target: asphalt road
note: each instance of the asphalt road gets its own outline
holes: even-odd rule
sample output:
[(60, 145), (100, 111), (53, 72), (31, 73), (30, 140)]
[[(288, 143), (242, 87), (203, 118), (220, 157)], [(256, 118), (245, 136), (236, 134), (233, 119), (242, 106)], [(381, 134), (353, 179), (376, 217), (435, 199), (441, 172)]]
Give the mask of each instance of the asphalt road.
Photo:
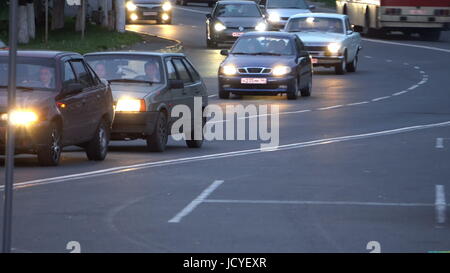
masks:
[(217, 67), (223, 59), (218, 50), (205, 49), (204, 14), (209, 8), (198, 5), (175, 9), (173, 25), (129, 25), (128, 29), (147, 32), (182, 41), (186, 53), (196, 66), (207, 83), (211, 104), (279, 105), (280, 144), (276, 149), (260, 150), (261, 141), (209, 141), (200, 149), (187, 149), (183, 142), (170, 141), (167, 151), (159, 154), (145, 152), (144, 141), (113, 142), (105, 162), (88, 162), (83, 152), (75, 148), (65, 151), (60, 167), (41, 168), (33, 156), (21, 155), (16, 159), (13, 244), (15, 252), (70, 252), (65, 247), (70, 240), (80, 242), (82, 252), (370, 252), (365, 248), (370, 241), (379, 242), (382, 252), (420, 252), (450, 250), (450, 231), (448, 205), (445, 200), (450, 200), (450, 61), (450, 41), (448, 33), (443, 34), (443, 42), (429, 42), (392, 36), (381, 40), (364, 40), (358, 73), (335, 76), (331, 70), (321, 69), (315, 72), (312, 97), (288, 102), (285, 97), (241, 97), (225, 101), (217, 98)]

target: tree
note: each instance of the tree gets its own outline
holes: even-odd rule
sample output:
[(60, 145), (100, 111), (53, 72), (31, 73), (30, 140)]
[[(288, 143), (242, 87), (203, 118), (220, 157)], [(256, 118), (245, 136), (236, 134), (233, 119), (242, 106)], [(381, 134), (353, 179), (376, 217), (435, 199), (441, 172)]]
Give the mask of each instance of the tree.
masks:
[(125, 16), (126, 18), (125, 11), (125, 0), (115, 0), (115, 1), (116, 25), (115, 27), (117, 32), (125, 32)]
[(32, 0), (28, 0), (27, 3), (27, 16), (28, 30), (28, 34), (30, 39), (35, 39), (35, 32), (36, 34), (35, 27), (36, 29), (35, 20), (35, 12), (34, 1)]
[(19, 27), (18, 34), (18, 42), (24, 44), (30, 43), (29, 42), (28, 24), (27, 2), (26, 0), (25, 0), (20, 0), (19, 3), (18, 17), (19, 23), (18, 22)]
[(64, 14), (65, 4), (65, 0), (53, 0), (52, 18), (51, 25), (51, 29), (53, 30), (60, 29), (64, 28)]

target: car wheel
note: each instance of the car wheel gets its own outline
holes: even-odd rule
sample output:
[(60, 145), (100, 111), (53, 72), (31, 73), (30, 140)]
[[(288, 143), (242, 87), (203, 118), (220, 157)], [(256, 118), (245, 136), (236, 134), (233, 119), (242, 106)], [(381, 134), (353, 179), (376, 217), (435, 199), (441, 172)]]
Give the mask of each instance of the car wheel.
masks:
[(201, 140), (195, 140), (194, 137), (194, 130), (191, 131), (191, 140), (188, 140), (186, 136), (186, 145), (190, 148), (199, 148), (202, 146), (203, 142), (203, 129), (206, 123), (206, 118), (204, 117), (202, 117), (202, 124), (201, 131), (202, 129), (201, 136)]
[(289, 84), (288, 88), (287, 97), (288, 100), (296, 100), (298, 97), (300, 92), (299, 87), (298, 81), (299, 81), (297, 77), (293, 82)]
[(303, 97), (307, 97), (311, 96), (312, 86), (312, 77), (311, 77), (306, 87), (301, 90), (301, 96)]
[(342, 75), (346, 73), (347, 57), (346, 53), (344, 56), (344, 58), (339, 64), (335, 65), (335, 73), (338, 75)]
[(100, 161), (104, 160), (106, 156), (108, 151), (108, 147), (110, 136), (110, 132), (108, 124), (103, 118), (98, 126), (94, 136), (92, 140), (88, 142), (85, 149), (88, 160)]
[(62, 150), (61, 134), (61, 130), (58, 125), (54, 122), (52, 122), (49, 127), (47, 138), (47, 143), (37, 148), (37, 154), (40, 165), (45, 166), (57, 166), (59, 163)]
[(346, 66), (346, 70), (349, 72), (356, 72), (358, 63), (358, 53), (357, 53), (354, 58), (352, 62), (347, 64)]
[(147, 137), (146, 142), (147, 140), (147, 149), (152, 152), (162, 152), (165, 150), (168, 139), (168, 127), (167, 116), (165, 112), (159, 112), (159, 113), (155, 129), (153, 133)]
[(220, 85), (219, 88), (219, 98), (222, 99), (229, 99), (230, 95), (230, 92), (223, 90), (223, 89)]

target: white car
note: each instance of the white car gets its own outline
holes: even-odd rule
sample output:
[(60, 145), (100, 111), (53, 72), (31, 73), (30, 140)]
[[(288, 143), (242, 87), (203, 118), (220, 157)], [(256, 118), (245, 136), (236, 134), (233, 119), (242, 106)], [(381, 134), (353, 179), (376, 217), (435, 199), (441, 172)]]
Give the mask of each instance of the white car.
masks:
[(315, 5), (309, 5), (303, 0), (260, 0), (259, 4), (264, 7), (268, 16), (268, 20), (273, 30), (283, 29), (286, 23), (291, 16), (302, 13), (311, 13), (311, 9), (315, 9)]
[(310, 14), (299, 14), (291, 17), (285, 27), (283, 31), (294, 33), (300, 38), (311, 57), (314, 66), (334, 67), (336, 74), (343, 74), (346, 72), (355, 72), (357, 69), (358, 59), (358, 55), (361, 49), (361, 37), (359, 33), (354, 31), (350, 25), (348, 16), (339, 14), (323, 13), (312, 13)]

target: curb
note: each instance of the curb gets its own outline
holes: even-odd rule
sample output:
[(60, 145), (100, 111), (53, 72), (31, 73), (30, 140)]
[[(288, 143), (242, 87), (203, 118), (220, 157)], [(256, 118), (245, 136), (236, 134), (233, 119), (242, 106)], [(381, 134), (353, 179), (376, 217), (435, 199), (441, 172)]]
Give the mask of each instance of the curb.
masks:
[(173, 45), (167, 46), (163, 48), (154, 51), (160, 52), (175, 53), (183, 51), (183, 46), (181, 41), (160, 36), (140, 31), (129, 31), (136, 33), (141, 34), (146, 36), (155, 37), (176, 43)]

